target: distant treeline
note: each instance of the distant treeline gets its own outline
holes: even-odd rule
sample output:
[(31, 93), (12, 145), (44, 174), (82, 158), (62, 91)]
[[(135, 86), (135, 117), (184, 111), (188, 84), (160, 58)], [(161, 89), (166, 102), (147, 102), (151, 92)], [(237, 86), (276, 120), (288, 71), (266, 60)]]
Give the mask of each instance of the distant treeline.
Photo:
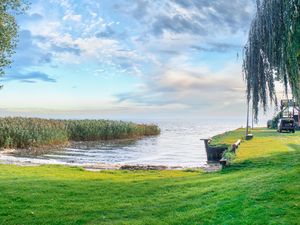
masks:
[(137, 124), (130, 122), (103, 120), (59, 120), (32, 118), (9, 117), (5, 118), (0, 118), (0, 148), (18, 148), (23, 149), (43, 147), (51, 147), (67, 145), (71, 141), (93, 141), (118, 139), (135, 138), (144, 136), (157, 135), (160, 133), (159, 127), (155, 125)]

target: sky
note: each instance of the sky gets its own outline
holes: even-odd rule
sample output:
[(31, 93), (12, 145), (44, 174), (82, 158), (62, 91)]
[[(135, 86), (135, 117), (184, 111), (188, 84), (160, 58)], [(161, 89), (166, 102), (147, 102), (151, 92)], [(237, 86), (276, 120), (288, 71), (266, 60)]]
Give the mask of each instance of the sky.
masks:
[(245, 0), (208, 0), (55, 0), (31, 0), (30, 10), (16, 18), (20, 27), (18, 46), (11, 67), (6, 69), (6, 75), (0, 79), (4, 86), (0, 93), (0, 110), (2, 115), (43, 115), (50, 116), (110, 118), (116, 119), (129, 118), (151, 119), (160, 118), (174, 119), (179, 118), (224, 118), (245, 117), (246, 112), (245, 101), (245, 86), (242, 73), (242, 52), (255, 11), (254, 1)]

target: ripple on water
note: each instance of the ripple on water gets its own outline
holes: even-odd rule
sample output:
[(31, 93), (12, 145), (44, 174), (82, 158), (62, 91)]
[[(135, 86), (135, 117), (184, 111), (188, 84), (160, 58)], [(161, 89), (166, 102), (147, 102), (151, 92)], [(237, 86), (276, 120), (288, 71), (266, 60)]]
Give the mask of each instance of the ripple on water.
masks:
[[(30, 157), (31, 161), (38, 160), (41, 162), (60, 164), (90, 164), (96, 163), (119, 164), (141, 164), (162, 165), (171, 166), (198, 167), (206, 164), (206, 154), (203, 142), (199, 139), (210, 137), (219, 133), (239, 127), (242, 123), (234, 121), (219, 121), (219, 123), (210, 123), (201, 121), (189, 123), (185, 122), (162, 122), (158, 124), (161, 129), (161, 135), (154, 137), (148, 137), (136, 140), (126, 140), (110, 141), (74, 143), (73, 146), (36, 157)], [(29, 158), (19, 157), (19, 160), (27, 160)], [(18, 157), (14, 157), (14, 160), (18, 160)]]

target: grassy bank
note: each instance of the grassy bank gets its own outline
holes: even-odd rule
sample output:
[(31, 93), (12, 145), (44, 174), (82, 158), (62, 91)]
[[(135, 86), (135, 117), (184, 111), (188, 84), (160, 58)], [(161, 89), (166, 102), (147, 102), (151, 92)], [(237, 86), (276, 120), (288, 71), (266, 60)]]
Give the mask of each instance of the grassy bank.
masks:
[[(255, 138), (250, 141), (244, 141), (240, 147), (235, 161), (232, 166), (220, 172), (208, 174), (198, 171), (117, 171), (89, 172), (81, 169), (56, 166), (20, 167), (9, 165), (0, 165), (0, 224), (181, 224), (299, 224), (300, 216), (300, 133), (292, 134), (278, 134), (274, 131), (262, 129), (253, 131)], [(238, 130), (221, 136), (218, 140), (227, 143), (231, 143), (245, 134), (243, 130)]]
[(133, 138), (151, 135), (156, 135), (160, 133), (159, 128), (155, 125), (135, 124), (135, 123), (119, 121), (99, 120), (52, 120), (32, 118), (22, 118), (18, 117), (16, 118), (0, 118), (0, 148), (22, 148), (42, 147), (64, 145), (71, 141), (91, 141), (104, 140), (128, 138)]

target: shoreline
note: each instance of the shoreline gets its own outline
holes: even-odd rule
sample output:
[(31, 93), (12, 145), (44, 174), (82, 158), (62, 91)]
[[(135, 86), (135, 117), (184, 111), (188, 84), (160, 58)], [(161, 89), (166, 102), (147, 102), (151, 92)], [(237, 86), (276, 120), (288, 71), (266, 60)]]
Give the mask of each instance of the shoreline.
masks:
[[(214, 172), (222, 170), (222, 165), (218, 162), (208, 162), (208, 161), (204, 164), (197, 166), (164, 165), (154, 164), (149, 163), (145, 164), (133, 163), (87, 163), (65, 162), (59, 161), (52, 159), (39, 158), (39, 155), (50, 152), (55, 149), (63, 148), (69, 146), (76, 146), (85, 143), (94, 142), (92, 141), (68, 141), (70, 142), (66, 145), (55, 148), (41, 148), (19, 149), (4, 149), (0, 150), (0, 164), (12, 165), (21, 166), (40, 166), (47, 165), (73, 167), (78, 167), (88, 171), (123, 170), (139, 170), (143, 171), (152, 170), (202, 170), (206, 172)], [(129, 141), (138, 140), (142, 138), (141, 136), (137, 138), (129, 138), (110, 140), (101, 140), (105, 142), (116, 141)], [(229, 131), (214, 135), (211, 139), (225, 135), (232, 132), (238, 130), (236, 129)]]
[(129, 164), (123, 163), (125, 164), (117, 163), (74, 163), (60, 162), (55, 160), (41, 159), (34, 157), (27, 156), (23, 157), (13, 156), (14, 149), (4, 151), (0, 151), (0, 164), (12, 165), (19, 166), (40, 166), (47, 165), (73, 167), (79, 167), (89, 171), (117, 170), (199, 170), (203, 170), (206, 172), (213, 172), (221, 170), (221, 166), (217, 163), (210, 163), (200, 166), (196, 167), (188, 166), (165, 165), (147, 164)]
[(55, 150), (63, 149), (68, 148), (76, 148), (81, 145), (83, 144), (100, 143), (108, 143), (113, 142), (115, 143), (120, 142), (133, 141), (137, 141), (142, 139), (146, 137), (151, 137), (151, 135), (149, 136), (143, 136), (131, 138), (110, 139), (108, 140), (87, 141), (75, 141), (71, 140), (64, 144), (53, 145), (25, 148), (0, 148), (0, 153), (7, 154), (12, 156), (21, 157), (29, 157), (38, 156), (46, 153), (50, 153)]

